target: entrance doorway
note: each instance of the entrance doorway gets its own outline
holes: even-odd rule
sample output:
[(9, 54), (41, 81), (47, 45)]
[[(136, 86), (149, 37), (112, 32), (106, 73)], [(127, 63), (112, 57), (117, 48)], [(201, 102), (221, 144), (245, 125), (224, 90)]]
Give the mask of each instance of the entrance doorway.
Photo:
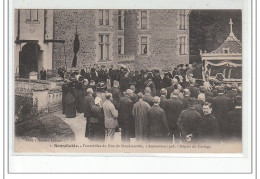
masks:
[(33, 71), (38, 72), (39, 68), (39, 62), (41, 62), (42, 56), (42, 50), (40, 50), (40, 46), (36, 43), (28, 43), (22, 47), (22, 51), (19, 52), (19, 77), (22, 78), (27, 78), (29, 77), (29, 73)]

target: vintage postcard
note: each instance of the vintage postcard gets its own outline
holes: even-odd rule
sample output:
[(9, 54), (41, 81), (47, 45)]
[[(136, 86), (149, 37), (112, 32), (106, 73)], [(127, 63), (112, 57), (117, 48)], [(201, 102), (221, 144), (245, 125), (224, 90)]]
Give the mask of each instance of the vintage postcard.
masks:
[(214, 153), (243, 153), (243, 145), (247, 131), (243, 131), (249, 119), (244, 118), (244, 107), (249, 101), (244, 99), (244, 73), (248, 73), (244, 66), (250, 60), (244, 54), (244, 40), (248, 41), (248, 37), (242, 35), (246, 25), (242, 20), (244, 15), (242, 9), (202, 9), (174, 8), (170, 9), (162, 8), (98, 8), (94, 9), (56, 8), (33, 8), (29, 6), (26, 8), (14, 8), (10, 14), (13, 26), (13, 30), (9, 32), (13, 38), (11, 45), (14, 95), (14, 109), (10, 120), (12, 124), (13, 136), (12, 140), (14, 153), (18, 154), (27, 153)]

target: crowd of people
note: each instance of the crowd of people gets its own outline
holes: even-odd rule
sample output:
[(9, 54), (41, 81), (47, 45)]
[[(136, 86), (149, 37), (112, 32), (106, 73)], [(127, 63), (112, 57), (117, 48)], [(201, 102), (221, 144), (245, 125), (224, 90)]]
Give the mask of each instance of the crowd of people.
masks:
[(124, 67), (106, 69), (103, 65), (100, 69), (96, 65), (91, 68), (85, 68), (80, 71), (71, 73), (69, 79), (64, 79), (64, 83), (62, 87), (62, 99), (63, 113), (68, 118), (75, 118), (77, 113), (83, 113), (86, 120), (86, 124), (85, 137), (92, 141), (114, 141), (115, 132), (121, 131), (121, 141), (125, 143), (129, 143), (131, 138), (135, 138), (135, 142), (157, 142), (172, 143), (172, 141), (186, 143), (204, 143), (241, 142), (242, 136), (242, 88), (241, 84), (227, 84), (221, 81), (210, 83), (201, 80), (201, 66), (188, 64), (186, 65), (180, 64), (171, 72), (167, 72), (163, 74), (158, 70), (151, 70), (131, 71)]

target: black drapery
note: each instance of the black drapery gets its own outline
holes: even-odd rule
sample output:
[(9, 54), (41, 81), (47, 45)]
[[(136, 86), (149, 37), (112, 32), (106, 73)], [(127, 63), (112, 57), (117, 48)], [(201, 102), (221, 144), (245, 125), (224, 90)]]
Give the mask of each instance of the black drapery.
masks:
[(74, 48), (73, 46), (74, 52), (74, 57), (73, 58), (72, 67), (76, 67), (77, 65), (77, 54), (79, 50), (80, 45), (79, 36), (77, 33), (77, 28), (76, 31), (74, 42)]

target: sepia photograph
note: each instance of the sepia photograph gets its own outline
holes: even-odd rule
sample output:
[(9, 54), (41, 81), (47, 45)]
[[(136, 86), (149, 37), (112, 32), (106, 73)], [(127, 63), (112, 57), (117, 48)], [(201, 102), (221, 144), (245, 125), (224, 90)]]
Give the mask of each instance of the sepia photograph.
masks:
[(13, 16), (13, 42), (9, 42), (13, 45), (14, 99), (13, 144), (15, 153), (199, 153), (243, 153), (242, 109), (243, 73), (242, 69), (244, 62), (242, 51), (242, 10), (210, 9), (15, 9)]

